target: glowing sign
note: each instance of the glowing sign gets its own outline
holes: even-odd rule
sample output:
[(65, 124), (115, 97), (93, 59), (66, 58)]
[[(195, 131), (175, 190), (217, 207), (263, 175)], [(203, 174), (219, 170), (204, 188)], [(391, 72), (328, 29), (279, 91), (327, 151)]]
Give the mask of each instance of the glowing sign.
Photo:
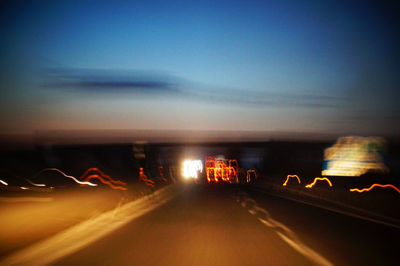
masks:
[(372, 190), (375, 187), (381, 187), (383, 188), (388, 187), (392, 188), (398, 192), (399, 193), (400, 193), (400, 189), (395, 186), (391, 184), (384, 184), (386, 185), (378, 184), (374, 184), (368, 188), (359, 189), (357, 188), (350, 189), (350, 192), (356, 192), (361, 193), (363, 192)]
[(186, 179), (191, 178), (198, 178), (198, 173), (201, 172), (202, 172), (203, 168), (202, 161), (200, 160), (185, 160), (183, 164), (183, 175)]
[(316, 177), (313, 182), (305, 186), (307, 188), (311, 188), (315, 185), (318, 180), (324, 181), (324, 180), (328, 183), (330, 187), (332, 187), (332, 183), (331, 182), (328, 178), (324, 177), (323, 178), (317, 177)]
[(388, 168), (384, 165), (381, 153), (383, 151), (385, 142), (382, 138), (374, 137), (360, 137), (351, 136), (339, 138), (335, 144), (324, 151), (324, 166), (321, 175), (328, 176), (359, 176), (370, 171), (388, 172)]
[(301, 183), (300, 178), (296, 175), (287, 175), (287, 177), (284, 183), (283, 182), (283, 186), (286, 186), (289, 180), (289, 178), (293, 177), (294, 179), (294, 177), (297, 178), (298, 183), (300, 184)]

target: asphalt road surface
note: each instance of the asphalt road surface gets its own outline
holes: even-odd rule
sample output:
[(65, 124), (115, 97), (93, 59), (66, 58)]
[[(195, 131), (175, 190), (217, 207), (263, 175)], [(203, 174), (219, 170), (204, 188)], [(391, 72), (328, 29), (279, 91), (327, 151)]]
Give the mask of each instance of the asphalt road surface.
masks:
[(228, 186), (183, 186), (175, 198), (164, 205), (132, 221), (103, 238), (56, 262), (59, 265), (311, 265), (315, 264), (354, 265), (396, 265), (398, 260), (398, 250), (400, 246), (400, 230), (332, 212), (300, 203), (240, 188)]

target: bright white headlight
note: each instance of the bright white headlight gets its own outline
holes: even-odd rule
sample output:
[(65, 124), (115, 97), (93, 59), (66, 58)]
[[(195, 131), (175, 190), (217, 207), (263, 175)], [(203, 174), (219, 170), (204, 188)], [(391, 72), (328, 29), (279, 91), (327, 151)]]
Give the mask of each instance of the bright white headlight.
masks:
[(183, 164), (183, 175), (186, 179), (191, 178), (198, 178), (198, 173), (203, 171), (203, 166), (201, 160), (185, 160)]

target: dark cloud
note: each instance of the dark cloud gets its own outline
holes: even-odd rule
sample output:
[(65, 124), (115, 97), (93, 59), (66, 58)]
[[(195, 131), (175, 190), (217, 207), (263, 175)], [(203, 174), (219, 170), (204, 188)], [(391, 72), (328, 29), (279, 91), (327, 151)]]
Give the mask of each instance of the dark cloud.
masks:
[(133, 73), (124, 71), (112, 70), (80, 69), (70, 69), (54, 68), (52, 69), (45, 69), (46, 77), (46, 82), (43, 86), (47, 88), (58, 89), (68, 89), (84, 91), (90, 93), (98, 93), (106, 95), (120, 93), (125, 93), (128, 98), (130, 93), (152, 96), (158, 95), (179, 97), (189, 99), (194, 99), (211, 103), (242, 104), (257, 106), (293, 106), (316, 107), (324, 108), (341, 106), (346, 103), (346, 99), (338, 97), (326, 95), (298, 94), (259, 92), (240, 90), (213, 88), (206, 86), (200, 86), (171, 76), (138, 71)]
[(48, 69), (44, 69), (45, 79), (44, 87), (58, 89), (71, 89), (91, 92), (110, 93), (124, 93), (128, 92), (145, 93), (177, 93), (176, 85), (173, 83), (171, 78), (164, 77), (160, 75), (149, 73), (122, 73), (125, 71), (113, 71), (89, 69), (74, 69), (50, 68)]
[(150, 93), (154, 92), (159, 93), (167, 93), (176, 92), (176, 89), (173, 88), (171, 84), (164, 82), (143, 80), (139, 81), (117, 81), (111, 80), (107, 81), (103, 80), (91, 80), (86, 81), (76, 81), (56, 82), (45, 84), (44, 87), (65, 88), (72, 88), (80, 90), (95, 91), (108, 92), (112, 93), (121, 92), (146, 92)]

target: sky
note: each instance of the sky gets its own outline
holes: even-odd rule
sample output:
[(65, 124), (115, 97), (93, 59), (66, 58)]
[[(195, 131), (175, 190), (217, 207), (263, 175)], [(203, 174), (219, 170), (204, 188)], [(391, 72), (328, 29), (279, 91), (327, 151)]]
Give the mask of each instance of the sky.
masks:
[(399, 11), (395, 4), (385, 1), (161, 1), (3, 1), (0, 5), (0, 122), (1, 134), (31, 134), (39, 130), (79, 130), (130, 129), (266, 131), (329, 133), (348, 135), (400, 135), (400, 109), (397, 104), (400, 94)]

